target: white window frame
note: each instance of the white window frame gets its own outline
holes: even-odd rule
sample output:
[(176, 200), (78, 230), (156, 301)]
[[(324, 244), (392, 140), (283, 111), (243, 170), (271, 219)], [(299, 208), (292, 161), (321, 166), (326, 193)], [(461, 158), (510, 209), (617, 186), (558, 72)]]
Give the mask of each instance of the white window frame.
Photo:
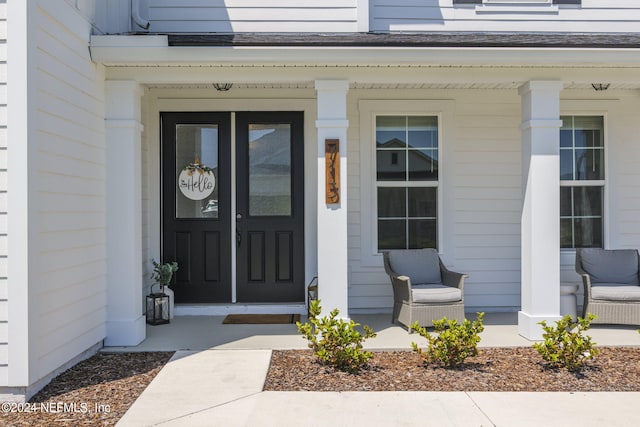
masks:
[[(447, 190), (452, 173), (448, 164), (449, 154), (453, 149), (452, 144), (444, 143), (453, 133), (452, 124), (454, 101), (448, 100), (359, 100), (360, 120), (360, 169), (361, 203), (360, 221), (361, 229), (361, 265), (366, 266), (382, 266), (382, 254), (378, 251), (377, 210), (376, 147), (375, 141), (376, 123), (376, 116), (436, 116), (438, 120), (438, 145), (437, 218), (437, 249), (441, 255), (450, 246), (453, 239), (452, 220), (451, 215), (446, 215), (451, 192)], [(433, 182), (425, 181), (415, 185), (423, 186), (434, 186)], [(398, 183), (391, 182), (380, 186), (398, 186)], [(414, 185), (410, 182), (399, 185), (410, 187)]]
[[(608, 208), (607, 185), (609, 172), (608, 157), (608, 143), (609, 139), (607, 121), (607, 116), (606, 112), (595, 112), (567, 113), (563, 112), (559, 115), (562, 117), (602, 117), (603, 123), (603, 151), (604, 159), (603, 163), (604, 171), (604, 179), (600, 180), (564, 180), (560, 179), (560, 187), (582, 187), (593, 186), (602, 188), (602, 244), (605, 249), (608, 245)], [(577, 248), (561, 248), (561, 251), (574, 253)]]

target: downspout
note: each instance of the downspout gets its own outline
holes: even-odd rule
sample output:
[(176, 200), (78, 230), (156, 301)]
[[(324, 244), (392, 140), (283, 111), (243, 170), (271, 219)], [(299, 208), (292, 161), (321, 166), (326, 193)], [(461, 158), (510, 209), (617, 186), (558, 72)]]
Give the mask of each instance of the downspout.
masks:
[(147, 20), (142, 18), (140, 14), (139, 7), (140, 7), (139, 0), (132, 0), (131, 12), (133, 20), (134, 20), (135, 24), (144, 29), (144, 30), (148, 30), (150, 26), (150, 22)]

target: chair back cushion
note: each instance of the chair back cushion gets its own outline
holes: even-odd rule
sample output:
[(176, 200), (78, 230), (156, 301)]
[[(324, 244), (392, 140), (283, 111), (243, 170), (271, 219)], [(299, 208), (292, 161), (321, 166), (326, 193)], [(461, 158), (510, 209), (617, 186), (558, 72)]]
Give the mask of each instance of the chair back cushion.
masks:
[(591, 276), (591, 283), (598, 283), (639, 285), (638, 272), (638, 251), (629, 249), (619, 250), (607, 250), (596, 248), (585, 248), (580, 251), (583, 270)]
[(396, 274), (408, 276), (411, 280), (412, 285), (421, 284), (433, 284), (442, 283), (438, 254), (435, 249), (417, 249), (413, 250), (397, 250), (389, 251), (389, 263), (391, 268)]

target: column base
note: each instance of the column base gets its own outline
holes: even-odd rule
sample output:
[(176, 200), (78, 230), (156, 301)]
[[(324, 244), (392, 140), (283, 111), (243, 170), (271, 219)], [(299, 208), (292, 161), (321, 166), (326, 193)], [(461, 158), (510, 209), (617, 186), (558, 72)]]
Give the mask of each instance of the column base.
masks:
[(538, 322), (546, 321), (548, 325), (554, 325), (556, 321), (562, 318), (559, 316), (537, 316), (526, 313), (522, 311), (518, 311), (518, 334), (531, 341), (538, 341), (543, 340), (542, 336), (543, 332), (542, 327)]
[(144, 315), (134, 320), (116, 321), (107, 321), (106, 325), (107, 331), (107, 335), (104, 341), (104, 345), (107, 347), (114, 346), (135, 346), (141, 343), (146, 337), (146, 319)]

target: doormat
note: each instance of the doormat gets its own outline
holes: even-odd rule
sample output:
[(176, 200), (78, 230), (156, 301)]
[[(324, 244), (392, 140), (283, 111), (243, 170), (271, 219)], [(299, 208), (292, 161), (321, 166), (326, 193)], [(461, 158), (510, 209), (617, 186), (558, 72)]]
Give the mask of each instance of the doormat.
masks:
[(222, 323), (225, 324), (292, 324), (300, 320), (300, 314), (230, 314), (225, 317)]

